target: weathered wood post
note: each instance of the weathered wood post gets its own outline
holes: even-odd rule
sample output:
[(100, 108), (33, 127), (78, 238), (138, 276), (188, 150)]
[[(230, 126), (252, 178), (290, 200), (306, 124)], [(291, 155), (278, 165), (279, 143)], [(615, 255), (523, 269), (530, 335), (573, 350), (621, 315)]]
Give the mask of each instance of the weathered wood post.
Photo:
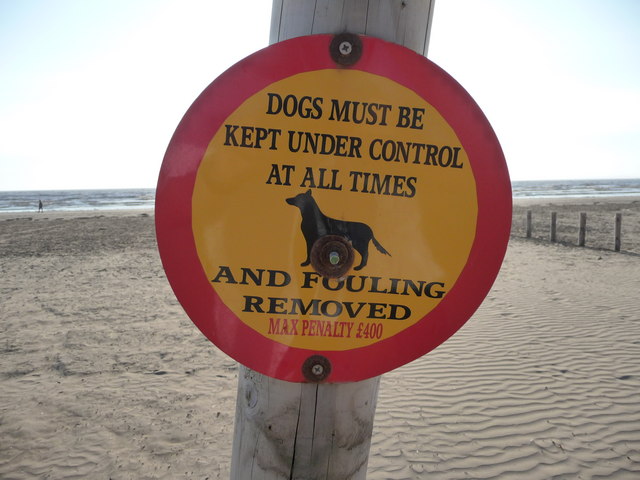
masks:
[[(231, 480), (276, 479), (317, 479), (336, 480), (365, 479), (380, 377), (345, 384), (292, 383), (265, 376), (241, 365), (239, 377), (231, 471)], [(364, 0), (345, 2), (341, 0), (273, 0), (270, 44), (304, 35), (349, 33), (369, 35), (400, 44), (426, 56), (433, 11), (433, 0), (398, 1)]]
[(532, 234), (532, 212), (533, 211), (529, 210), (526, 213), (526, 238), (531, 238)]
[(557, 216), (557, 212), (551, 212), (550, 234), (550, 241), (552, 242), (556, 242), (556, 236)]
[(392, 1), (384, 0), (359, 0), (355, 1), (333, 0), (273, 0), (270, 36), (270, 44), (304, 35), (317, 34), (336, 34), (345, 32), (368, 35), (399, 44), (426, 56), (428, 47), (434, 4), (433, 0)]
[(586, 226), (587, 214), (583, 212), (584, 213), (580, 213), (579, 235), (579, 240), (578, 242), (579, 246), (583, 247), (585, 246), (586, 232)]
[(622, 214), (620, 213), (616, 213), (615, 218), (615, 222), (614, 245), (614, 250), (618, 252), (621, 250), (621, 232)]
[(239, 380), (231, 472), (231, 479), (365, 479), (380, 377), (352, 383), (332, 384), (291, 383), (268, 377), (241, 366), (239, 372)]

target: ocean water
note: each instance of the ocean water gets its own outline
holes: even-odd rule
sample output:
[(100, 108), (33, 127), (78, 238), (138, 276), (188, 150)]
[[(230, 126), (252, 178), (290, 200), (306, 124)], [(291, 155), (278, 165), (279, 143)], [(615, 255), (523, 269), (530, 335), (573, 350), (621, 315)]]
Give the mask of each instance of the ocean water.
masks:
[(41, 200), (45, 211), (85, 211), (131, 209), (153, 209), (155, 200), (155, 189), (111, 189), (109, 190), (58, 190), (36, 191), (12, 191), (0, 192), (0, 212), (37, 212), (39, 199)]
[[(155, 189), (113, 189), (109, 190), (65, 190), (0, 192), (0, 212), (36, 212), (38, 208), (38, 201), (42, 200), (45, 211), (87, 211), (125, 209), (153, 209), (155, 199)], [(534, 197), (546, 198), (563, 197), (621, 196), (640, 195), (640, 179), (609, 179), (605, 180), (565, 180), (543, 181), (512, 181), (513, 198)]]
[(562, 180), (540, 181), (512, 181), (512, 194), (514, 198), (533, 197), (545, 198), (564, 197), (620, 196), (640, 195), (640, 179), (605, 179), (601, 180)]

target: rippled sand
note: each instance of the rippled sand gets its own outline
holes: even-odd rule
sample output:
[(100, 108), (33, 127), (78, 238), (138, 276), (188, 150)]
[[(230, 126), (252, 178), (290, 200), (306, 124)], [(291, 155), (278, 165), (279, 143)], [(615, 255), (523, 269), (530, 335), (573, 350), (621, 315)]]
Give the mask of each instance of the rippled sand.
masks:
[[(208, 342), (183, 313), (167, 283), (156, 251), (152, 215), (136, 212), (100, 215), (72, 214), (2, 215), (0, 228), (0, 478), (110, 478), (119, 479), (228, 478), (237, 380), (237, 365)], [(480, 310), (454, 337), (424, 357), (382, 377), (369, 464), (369, 479), (640, 479), (640, 259), (638, 255), (512, 238), (501, 274)]]

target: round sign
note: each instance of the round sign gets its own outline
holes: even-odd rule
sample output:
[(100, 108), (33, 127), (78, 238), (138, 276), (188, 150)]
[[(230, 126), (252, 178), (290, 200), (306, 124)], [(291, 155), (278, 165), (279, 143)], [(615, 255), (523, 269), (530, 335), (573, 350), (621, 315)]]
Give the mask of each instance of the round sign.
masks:
[(506, 164), (496, 136), (478, 106), (460, 85), (431, 61), (403, 47), (370, 37), (345, 36), (335, 49), (336, 36), (322, 35), (298, 38), (275, 44), (239, 62), (214, 81), (196, 100), (179, 125), (167, 149), (156, 192), (156, 224), (159, 249), (167, 277), (190, 318), (213, 343), (241, 363), (263, 374), (289, 381), (357, 381), (384, 373), (423, 355), (447, 339), (467, 321), (488, 293), (501, 265), (509, 236), (511, 216), (511, 189)]

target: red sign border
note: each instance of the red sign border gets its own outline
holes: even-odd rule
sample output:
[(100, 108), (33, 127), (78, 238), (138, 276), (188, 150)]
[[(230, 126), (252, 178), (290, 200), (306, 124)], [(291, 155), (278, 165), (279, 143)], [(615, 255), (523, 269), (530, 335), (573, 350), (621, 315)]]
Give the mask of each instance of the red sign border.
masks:
[[(407, 48), (372, 37), (362, 36), (362, 57), (354, 66), (346, 67), (336, 65), (328, 52), (332, 35), (313, 35), (280, 42), (257, 52), (235, 64), (210, 84), (193, 103), (179, 124), (168, 146), (160, 172), (156, 193), (155, 215), (157, 242), (164, 269), (175, 294), (190, 318), (208, 339), (231, 357), (257, 372), (286, 381), (305, 382), (301, 365), (312, 355), (322, 355), (329, 359), (332, 369), (327, 381), (333, 383), (358, 381), (385, 373), (428, 353), (456, 332), (474, 313), (488, 293), (498, 273), (507, 247), (511, 224), (512, 196), (507, 166), (497, 138), (487, 119), (469, 94), (449, 75), (434, 63)], [(225, 305), (212, 287), (198, 258), (192, 230), (192, 195), (198, 168), (210, 141), (224, 122), (246, 99), (275, 82), (296, 74), (318, 70), (343, 68), (359, 70), (385, 77), (412, 90), (436, 108), (456, 133), (469, 158), (476, 183), (478, 206), (476, 234), (467, 262), (456, 283), (432, 311), (412, 326), (389, 338), (365, 347), (343, 351), (316, 351), (290, 347), (266, 338), (245, 324)]]

